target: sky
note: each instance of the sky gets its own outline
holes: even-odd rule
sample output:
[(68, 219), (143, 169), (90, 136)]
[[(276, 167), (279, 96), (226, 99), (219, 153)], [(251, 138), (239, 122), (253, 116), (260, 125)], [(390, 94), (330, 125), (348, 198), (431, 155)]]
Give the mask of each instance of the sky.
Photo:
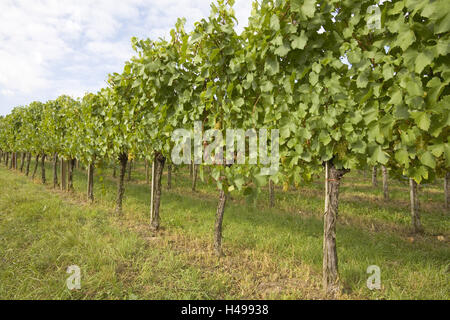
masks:
[[(186, 30), (191, 30), (195, 22), (209, 16), (210, 8), (210, 0), (0, 0), (0, 115), (6, 115), (16, 106), (27, 105), (33, 101), (46, 101), (54, 99), (63, 94), (79, 98), (88, 92), (95, 92), (106, 86), (106, 80), (109, 73), (122, 72), (125, 61), (129, 60), (133, 55), (130, 41), (132, 37), (157, 39), (161, 37), (169, 38), (170, 31), (174, 26), (178, 18), (187, 18)], [(251, 10), (252, 0), (236, 0), (235, 9), (240, 29), (246, 26)]]

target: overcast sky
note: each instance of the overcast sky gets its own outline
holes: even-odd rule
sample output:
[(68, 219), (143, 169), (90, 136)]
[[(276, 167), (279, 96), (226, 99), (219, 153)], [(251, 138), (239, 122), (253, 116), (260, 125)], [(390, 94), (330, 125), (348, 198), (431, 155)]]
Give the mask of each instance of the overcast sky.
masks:
[[(0, 115), (5, 115), (15, 106), (26, 105), (35, 100), (44, 102), (56, 98), (63, 93), (75, 97), (82, 96), (87, 92), (95, 92), (106, 85), (105, 81), (109, 73), (122, 72), (124, 63), (132, 57), (133, 53), (130, 42), (131, 37), (156, 39), (160, 37), (168, 37), (170, 29), (174, 27), (177, 18), (185, 17), (187, 21), (186, 29), (190, 30), (195, 22), (209, 16), (210, 0), (0, 0)], [(246, 25), (251, 9), (252, 0), (236, 0), (235, 10), (240, 30)]]

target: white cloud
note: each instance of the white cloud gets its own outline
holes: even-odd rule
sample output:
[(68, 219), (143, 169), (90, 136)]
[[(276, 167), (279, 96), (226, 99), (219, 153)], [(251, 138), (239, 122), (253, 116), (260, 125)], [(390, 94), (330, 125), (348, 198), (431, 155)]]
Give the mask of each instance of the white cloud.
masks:
[(95, 41), (91, 42), (87, 43), (86, 48), (88, 51), (97, 57), (101, 57), (102, 59), (107, 58), (111, 58), (116, 59), (123, 62), (130, 57), (134, 53), (129, 43), (119, 42)]
[(14, 95), (14, 92), (12, 90), (4, 89), (5, 90), (1, 90), (0, 93), (5, 96), (8, 96), (9, 97)]
[[(88, 91), (96, 91), (104, 86), (108, 73), (121, 72), (124, 62), (132, 56), (130, 41), (131, 36), (155, 39), (168, 36), (178, 18), (185, 17), (187, 21), (187, 30), (192, 29), (194, 22), (209, 16), (210, 0), (69, 0), (0, 0), (0, 114), (7, 114), (14, 106), (37, 100), (53, 99), (62, 94), (82, 95)], [(239, 31), (246, 25), (251, 8), (251, 0), (236, 0), (236, 15), (240, 22)]]

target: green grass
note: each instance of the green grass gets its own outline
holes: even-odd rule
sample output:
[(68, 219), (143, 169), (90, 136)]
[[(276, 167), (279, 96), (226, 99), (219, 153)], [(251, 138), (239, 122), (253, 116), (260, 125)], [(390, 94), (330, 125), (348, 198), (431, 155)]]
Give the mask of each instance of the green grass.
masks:
[[(319, 176), (315, 182), (287, 192), (276, 189), (277, 208), (268, 207), (267, 190), (262, 190), (255, 204), (251, 204), (239, 193), (233, 194), (225, 213), (223, 245), (227, 256), (219, 261), (214, 257), (212, 244), (215, 208), (218, 194), (213, 183), (199, 182), (197, 192), (191, 192), (188, 172), (184, 168), (173, 174), (173, 189), (163, 191), (161, 214), (163, 230), (155, 235), (148, 229), (150, 188), (145, 184), (144, 168), (140, 164), (133, 172), (132, 181), (127, 183), (123, 216), (116, 217), (113, 210), (116, 186), (110, 170), (97, 171), (95, 186), (96, 201), (91, 206), (85, 203), (86, 176), (83, 170), (76, 170), (74, 185), (77, 192), (70, 195), (39, 184), (38, 180), (34, 183), (19, 173), (0, 167), (0, 299), (197, 299), (326, 299), (321, 289), (323, 187)], [(381, 188), (372, 188), (369, 176), (365, 177), (360, 173), (352, 173), (345, 177), (341, 189), (340, 215), (337, 233), (340, 275), (344, 290), (342, 299), (449, 299), (449, 240), (450, 215), (444, 211), (442, 186), (438, 185), (423, 186), (420, 193), (422, 220), (426, 232), (419, 236), (411, 233), (407, 184), (390, 180), (391, 201), (383, 202)], [(82, 271), (82, 290), (72, 292), (66, 289), (67, 269), (71, 265), (79, 265)], [(381, 269), (382, 290), (370, 291), (366, 286), (366, 268), (377, 264)], [(48, 180), (53, 181), (48, 163)]]

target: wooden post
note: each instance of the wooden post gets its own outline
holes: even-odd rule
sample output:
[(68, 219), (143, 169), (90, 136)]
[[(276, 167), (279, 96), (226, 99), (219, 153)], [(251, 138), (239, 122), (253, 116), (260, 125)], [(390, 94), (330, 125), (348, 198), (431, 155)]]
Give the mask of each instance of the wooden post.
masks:
[(67, 185), (68, 183), (67, 190), (69, 192), (75, 192), (73, 182), (75, 166), (76, 163), (75, 162), (76, 160), (72, 158), (68, 162), (68, 169), (67, 171), (68, 179)]
[(423, 231), (423, 229), (421, 225), (419, 209), (419, 199), (417, 195), (417, 184), (415, 180), (411, 178), (410, 179), (410, 195), (411, 213), (412, 219), (413, 229), (415, 233), (419, 233)]
[(122, 214), (122, 205), (124, 193), (125, 192), (124, 181), (125, 178), (128, 159), (128, 155), (127, 153), (123, 153), (119, 156), (120, 166), (120, 170), (118, 182), (118, 187), (116, 203), (116, 213), (118, 214)]
[(227, 200), (227, 194), (222, 190), (220, 190), (219, 200), (217, 209), (216, 214), (215, 228), (214, 239), (214, 246), (215, 254), (219, 257), (223, 256), (222, 241), (222, 228), (225, 208)]
[(32, 156), (30, 152), (27, 153), (27, 158), (26, 173), (25, 171), (26, 176), (29, 176), (30, 169), (31, 159)]
[(87, 196), (89, 202), (90, 200), (91, 204), (94, 200), (94, 193), (93, 189), (94, 183), (94, 166), (91, 162), (88, 166), (88, 176)]
[(58, 184), (58, 172), (57, 168), (58, 160), (58, 155), (55, 151), (54, 155), (53, 164), (53, 187), (56, 188), (57, 188)]
[(334, 296), (336, 294), (340, 291), (338, 268), (338, 260), (336, 242), (336, 229), (338, 214), (338, 204), (339, 188), (341, 179), (349, 170), (337, 169), (331, 161), (325, 162), (325, 202), (324, 223), (323, 246), (323, 286), (326, 293)]
[(40, 155), (38, 154), (37, 153), (35, 160), (35, 165), (34, 170), (32, 175), (32, 179), (34, 179), (37, 172), (37, 170), (38, 168)]
[(172, 187), (172, 165), (170, 162), (168, 165), (168, 189), (171, 189)]
[(41, 179), (43, 184), (46, 184), (45, 163), (46, 156), (44, 153), (41, 158)]
[(67, 189), (67, 161), (61, 158), (60, 163), (60, 168), (61, 172), (60, 174), (61, 178), (61, 182), (60, 189), (63, 191)]
[(145, 170), (146, 182), (147, 186), (150, 182), (149, 179), (150, 181), (149, 163), (147, 159), (145, 159)]
[(195, 193), (196, 189), (198, 176), (199, 165), (198, 164), (194, 164), (193, 166), (193, 170), (192, 187), (192, 191), (194, 191)]
[(154, 231), (158, 231), (160, 224), (160, 206), (162, 190), (162, 182), (161, 184), (163, 172), (166, 159), (159, 151), (155, 155), (153, 163), (154, 163), (154, 170), (152, 180), (153, 180), (152, 193), (152, 202), (151, 229)]
[(389, 200), (388, 183), (388, 172), (386, 167), (382, 165), (383, 186), (383, 191), (384, 199), (385, 201)]
[(15, 153), (11, 152), (11, 159), (9, 167), (9, 169), (13, 169), (14, 165), (14, 154)]
[(22, 153), (21, 159), (20, 172), (23, 172), (24, 167), (25, 163), (26, 154), (27, 153), (23, 152)]
[(155, 180), (155, 161), (153, 161), (152, 164), (152, 169), (151, 173), (152, 177), (151, 186), (151, 205), (150, 218), (150, 222), (152, 223), (154, 216), (154, 204)]
[(377, 187), (378, 183), (377, 180), (377, 168), (375, 165), (372, 170), (372, 183), (373, 187)]
[(275, 207), (275, 196), (274, 183), (270, 178), (269, 185), (269, 196), (270, 206), (271, 208)]

